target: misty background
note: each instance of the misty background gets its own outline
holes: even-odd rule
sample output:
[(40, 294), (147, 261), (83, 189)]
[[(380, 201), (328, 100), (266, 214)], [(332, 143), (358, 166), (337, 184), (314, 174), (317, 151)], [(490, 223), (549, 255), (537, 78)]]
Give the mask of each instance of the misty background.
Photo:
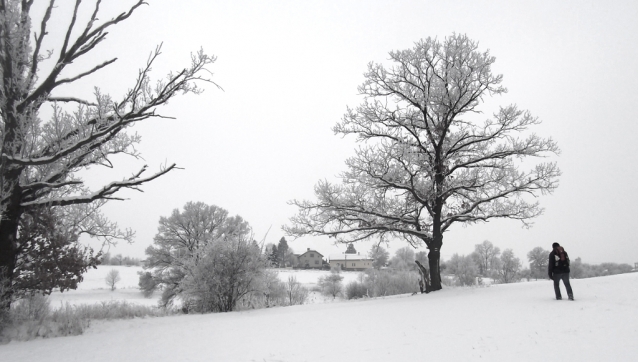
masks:
[[(110, 202), (103, 211), (123, 228), (130, 227), (137, 232), (135, 244), (120, 243), (109, 252), (142, 258), (157, 231), (159, 218), (193, 200), (218, 205), (250, 222), (257, 240), (275, 244), (284, 234), (281, 228), (297, 210), (286, 201), (314, 198), (313, 187), (321, 178), (334, 182), (357, 146), (352, 137), (335, 136), (331, 130), (347, 110), (363, 101), (357, 90), (369, 61), (387, 64), (388, 51), (411, 48), (415, 41), (429, 36), (441, 39), (455, 32), (466, 34), (495, 56), (494, 74), (503, 74), (507, 95), (485, 100), (483, 118), (488, 118), (499, 105), (516, 104), (544, 121), (532, 131), (556, 139), (563, 153), (556, 159), (563, 174), (557, 192), (539, 199), (546, 212), (527, 230), (518, 221), (502, 220), (465, 227), (456, 225), (444, 235), (442, 258), (473, 252), (475, 245), (487, 239), (502, 249), (511, 248), (521, 260), (536, 245), (550, 250), (553, 241), (563, 244), (573, 260), (579, 256), (587, 263), (616, 262), (633, 264), (638, 261), (638, 244), (634, 228), (638, 195), (636, 188), (638, 156), (638, 126), (633, 105), (638, 104), (638, 71), (634, 65), (638, 55), (638, 3), (631, 1), (533, 1), (324, 1), (315, 3), (292, 1), (235, 1), (229, 2), (160, 0), (138, 9), (131, 19), (115, 27), (100, 46), (81, 61), (89, 65), (118, 56), (117, 62), (68, 89), (92, 92), (95, 85), (117, 99), (132, 85), (137, 72), (158, 44), (163, 43), (163, 53), (153, 69), (154, 80), (189, 63), (191, 53), (201, 48), (219, 58), (209, 69), (216, 84), (204, 84), (204, 94), (177, 98), (158, 112), (176, 119), (153, 119), (132, 128), (143, 137), (139, 148), (145, 160), (114, 158), (115, 169), (87, 172), (87, 183), (95, 189), (106, 182), (130, 176), (144, 164), (149, 164), (149, 174), (168, 162), (183, 167), (143, 187), (144, 192), (123, 191), (126, 202)], [(345, 251), (345, 245), (336, 246), (326, 237), (307, 237), (288, 241), (295, 253), (311, 247), (324, 255)], [(105, 14), (114, 14), (132, 1), (103, 4)], [(391, 252), (408, 244), (397, 238), (388, 245)], [(354, 245), (361, 254), (368, 251), (373, 240)]]

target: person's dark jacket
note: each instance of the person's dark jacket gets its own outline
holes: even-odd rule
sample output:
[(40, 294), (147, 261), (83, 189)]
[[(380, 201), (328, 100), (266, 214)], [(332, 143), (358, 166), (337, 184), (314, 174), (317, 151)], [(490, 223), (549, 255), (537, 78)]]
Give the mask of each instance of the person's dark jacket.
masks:
[[(554, 250), (549, 254), (548, 267), (548, 275), (550, 279), (553, 279), (553, 275), (556, 274), (569, 273), (570, 269), (568, 263), (564, 263), (560, 262), (560, 258), (558, 257), (558, 253)], [(570, 260), (569, 259), (567, 252), (564, 252), (566, 261)]]

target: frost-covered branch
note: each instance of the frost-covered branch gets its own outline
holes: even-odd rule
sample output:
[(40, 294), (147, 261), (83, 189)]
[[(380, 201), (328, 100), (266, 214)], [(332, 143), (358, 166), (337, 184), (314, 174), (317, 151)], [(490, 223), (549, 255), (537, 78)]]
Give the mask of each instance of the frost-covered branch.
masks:
[(177, 166), (173, 164), (146, 178), (140, 178), (141, 174), (146, 171), (147, 167), (146, 165), (139, 171), (135, 174), (127, 179), (122, 181), (115, 181), (106, 185), (97, 191), (87, 195), (81, 195), (58, 198), (45, 198), (34, 201), (25, 202), (20, 206), (27, 207), (40, 205), (63, 206), (78, 204), (87, 203), (102, 199), (113, 200), (125, 200), (114, 196), (115, 193), (124, 188), (141, 191), (138, 186), (153, 180), (167, 173)]

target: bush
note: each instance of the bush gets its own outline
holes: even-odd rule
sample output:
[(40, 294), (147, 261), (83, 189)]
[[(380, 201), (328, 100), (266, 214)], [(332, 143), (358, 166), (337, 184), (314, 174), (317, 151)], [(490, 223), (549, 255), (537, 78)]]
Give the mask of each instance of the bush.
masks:
[(441, 282), (443, 286), (450, 287), (455, 286), (456, 282), (455, 281), (455, 277), (452, 275), (441, 275)]
[[(40, 294), (32, 294), (12, 304), (11, 308), (5, 320), (5, 325), (1, 332), (0, 339), (3, 343), (12, 340), (30, 340), (39, 337), (46, 338), (62, 336), (77, 335), (81, 334), (89, 325), (90, 321), (86, 320), (82, 320), (72, 313), (68, 313), (51, 312), (50, 304), (47, 297)], [(67, 305), (67, 309), (71, 308)]]
[[(125, 319), (166, 316), (175, 313), (174, 311), (130, 303), (125, 301), (105, 301), (95, 304), (85, 304), (72, 307), (74, 313), (80, 318), (88, 320), (102, 320)], [(66, 308), (62, 308), (54, 313), (64, 309), (68, 309), (68, 303)]]
[(68, 303), (52, 311), (47, 297), (39, 294), (34, 294), (13, 303), (6, 319), (4, 327), (0, 332), (0, 341), (7, 342), (11, 340), (29, 340), (40, 337), (45, 338), (75, 335), (80, 335), (88, 328), (92, 320), (106, 320), (164, 316), (176, 313), (175, 311), (133, 304), (123, 301), (112, 301), (89, 305), (81, 305), (73, 306)]
[(50, 303), (47, 297), (40, 294), (33, 294), (13, 304), (11, 308), (11, 319), (17, 322), (28, 321), (42, 321), (50, 314)]
[(332, 296), (334, 300), (337, 296), (342, 294), (343, 285), (342, 284), (343, 276), (341, 276), (338, 269), (332, 269), (330, 275), (326, 276), (320, 277), (318, 283), (321, 286), (323, 295)]
[(289, 276), (288, 281), (284, 285), (286, 295), (288, 301), (288, 305), (301, 305), (305, 303), (309, 295), (309, 290), (298, 282), (294, 276)]
[[(203, 247), (194, 252), (194, 257), (188, 257), (184, 263), (184, 269), (191, 271), (182, 278), (177, 289), (171, 292), (179, 291), (187, 310), (200, 313), (233, 311), (238, 303), (245, 298), (251, 298), (258, 284), (259, 276), (265, 272), (266, 260), (262, 257), (260, 247), (246, 236), (230, 236), (213, 240)], [(166, 288), (165, 293), (172, 289)]]
[(410, 270), (380, 270), (370, 269), (365, 272), (367, 276), (364, 283), (369, 293), (371, 292), (376, 297), (400, 294), (413, 293), (418, 291), (418, 281), (420, 277), (416, 271)]
[(260, 275), (257, 279), (256, 284), (255, 291), (245, 298), (243, 298), (248, 300), (244, 304), (244, 306), (249, 305), (254, 308), (267, 308), (275, 306), (284, 305), (286, 301), (286, 288), (283, 282), (278, 278), (278, 272), (266, 269)]
[(454, 274), (458, 284), (462, 286), (467, 286), (474, 285), (476, 278), (478, 275), (479, 270), (471, 256), (467, 256), (456, 254), (455, 253), (447, 264), (448, 268), (448, 272)]
[(368, 289), (363, 283), (355, 282), (357, 281), (353, 281), (349, 283), (348, 283), (345, 289), (346, 298), (350, 300), (351, 299), (356, 299), (366, 297), (368, 296)]
[(144, 296), (147, 298), (151, 297), (154, 292), (157, 288), (158, 284), (153, 278), (152, 274), (149, 272), (138, 272), (139, 278), (138, 285)]

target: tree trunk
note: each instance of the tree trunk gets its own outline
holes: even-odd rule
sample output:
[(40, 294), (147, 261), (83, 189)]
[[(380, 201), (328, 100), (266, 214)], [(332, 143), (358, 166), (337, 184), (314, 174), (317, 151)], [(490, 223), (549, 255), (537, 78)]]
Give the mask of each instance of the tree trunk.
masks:
[(0, 296), (0, 310), (8, 310), (13, 296), (13, 291), (11, 287), (14, 276), (17, 259), (17, 237), (18, 225), (22, 212), (20, 205), (22, 191), (19, 184), (19, 177), (23, 168), (3, 162), (1, 175), (1, 193), (4, 197), (0, 206), (2, 210), (0, 217), (0, 283), (5, 283), (7, 284)]
[(440, 252), (438, 248), (434, 248), (429, 251), (428, 256), (428, 260), (430, 275), (431, 287), (431, 291), (441, 290), (442, 288), (440, 272)]
[(0, 227), (0, 283), (6, 283), (6, 288), (2, 288), (3, 292), (0, 296), (0, 310), (8, 310), (10, 306), (11, 300), (13, 295), (13, 291), (11, 287), (15, 271), (17, 255), (17, 235), (18, 223), (20, 216), (20, 208), (14, 205), (10, 202), (7, 206), (5, 203), (5, 209), (1, 216)]
[[(440, 271), (440, 250), (442, 246), (443, 236), (441, 232), (440, 221), (436, 214), (434, 218), (433, 233), (433, 237), (428, 247), (429, 251), (428, 256), (428, 260), (430, 272), (431, 286), (431, 291), (441, 290), (442, 288), (441, 278)], [(438, 209), (439, 213), (440, 213), (440, 208)]]
[[(21, 204), (22, 200), (22, 189), (20, 185), (20, 178), (25, 166), (15, 164), (2, 155), (7, 154), (20, 155), (23, 144), (19, 130), (21, 117), (27, 118), (33, 116), (31, 111), (22, 114), (16, 113), (18, 100), (20, 96), (15, 94), (16, 92), (13, 76), (13, 69), (11, 65), (3, 64), (4, 86), (1, 90), (6, 98), (0, 110), (4, 122), (3, 137), (0, 152), (0, 207), (0, 283), (7, 284), (0, 296), (0, 310), (8, 310), (13, 296), (12, 282), (14, 277), (17, 258), (17, 237), (18, 225), (22, 212)], [(10, 61), (11, 57), (5, 54), (5, 62)], [(4, 51), (7, 44), (3, 44)]]

